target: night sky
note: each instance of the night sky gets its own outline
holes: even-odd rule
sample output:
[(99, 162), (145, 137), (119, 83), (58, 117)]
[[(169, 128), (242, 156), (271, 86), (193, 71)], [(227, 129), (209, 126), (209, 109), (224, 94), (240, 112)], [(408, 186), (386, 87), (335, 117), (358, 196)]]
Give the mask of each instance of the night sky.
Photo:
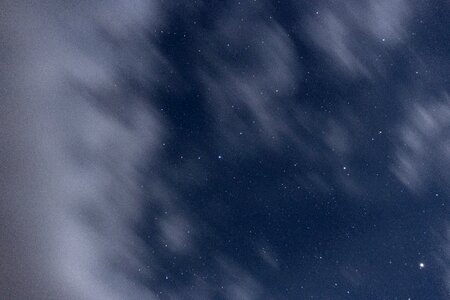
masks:
[(152, 0), (56, 1), (4, 1), (0, 5), (0, 192), (0, 299), (355, 299), (450, 299), (450, 2), (429, 0), (307, 0), (175, 1)]

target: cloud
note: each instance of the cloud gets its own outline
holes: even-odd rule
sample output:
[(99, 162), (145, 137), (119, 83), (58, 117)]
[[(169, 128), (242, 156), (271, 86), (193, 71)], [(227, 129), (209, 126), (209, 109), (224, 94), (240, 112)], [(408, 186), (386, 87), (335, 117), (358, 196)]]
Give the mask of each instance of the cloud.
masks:
[(222, 295), (227, 299), (231, 299), (236, 300), (240, 299), (245, 300), (258, 299), (263, 293), (263, 289), (259, 282), (250, 274), (234, 263), (225, 258), (221, 257), (223, 258), (218, 258), (218, 262), (221, 268), (221, 286), (223, 286), (223, 290)]
[(257, 250), (258, 253), (261, 258), (265, 263), (266, 264), (274, 270), (279, 270), (280, 268), (280, 263), (278, 258), (274, 251), (268, 246), (262, 246), (260, 245)]
[[(294, 131), (292, 123), (301, 129), (301, 120), (297, 120), (299, 108), (292, 99), (292, 95), (296, 93), (296, 84), (301, 73), (301, 67), (296, 57), (296, 53), (293, 42), (287, 32), (274, 21), (269, 22), (256, 14), (250, 9), (236, 7), (223, 12), (213, 28), (205, 33), (214, 46), (205, 45), (201, 52), (205, 62), (200, 68), (199, 73), (204, 86), (205, 96), (209, 101), (209, 105), (214, 115), (217, 129), (227, 142), (233, 145), (238, 144), (243, 138), (255, 146), (261, 145), (265, 147), (274, 148), (279, 147), (280, 141), (285, 138), (300, 143), (297, 139), (298, 132)], [(262, 4), (261, 12), (265, 11)], [(244, 27), (242, 20), (246, 22)]]
[(450, 277), (450, 226), (446, 220), (444, 223), (440, 230), (435, 230), (433, 235), (435, 243), (440, 247), (436, 247), (436, 251), (434, 253), (434, 257), (435, 261), (432, 264), (436, 263), (441, 273), (443, 284), (447, 290), (442, 294), (448, 295), (450, 292), (450, 281), (449, 283)]
[(407, 38), (407, 28), (414, 13), (413, 4), (403, 0), (378, 0), (374, 1), (348, 1), (339, 6), (329, 2), (323, 3), (302, 20), (306, 41), (310, 41), (331, 59), (330, 64), (343, 74), (349, 75), (349, 77), (365, 77), (370, 79), (377, 75), (383, 75), (385, 67), (379, 59), (379, 55), (383, 54), (391, 48), (402, 44)]
[(343, 156), (351, 152), (351, 137), (347, 129), (343, 125), (332, 119), (329, 123), (327, 132), (324, 138), (325, 142), (333, 152), (336, 152), (339, 156)]
[(192, 227), (185, 219), (178, 215), (174, 216), (170, 216), (160, 221), (160, 225), (161, 229), (163, 243), (167, 244), (170, 249), (174, 252), (180, 253), (188, 251), (191, 247), (191, 241), (189, 240), (189, 236), (192, 230), (191, 227)]
[(367, 76), (369, 75), (368, 70), (357, 54), (357, 45), (353, 44), (349, 40), (350, 32), (348, 26), (340, 18), (330, 11), (328, 10), (322, 13), (319, 20), (317, 20), (310, 18), (307, 22), (308, 33), (316, 45), (329, 55), (344, 68), (352, 73), (360, 73)]
[[(105, 1), (98, 3), (61, 4), (55, 1), (45, 1), (38, 4), (7, 1), (0, 6), (8, 17), (2, 20), (2, 35), (8, 36), (1, 60), (10, 65), (10, 74), (2, 73), (2, 79), (11, 91), (1, 95), (4, 106), (21, 120), (21, 126), (7, 116), (3, 134), (12, 143), (3, 145), (4, 161), (25, 159), (14, 169), (3, 169), (4, 175), (15, 174), (13, 179), (2, 182), (2, 186), (8, 186), (4, 193), (4, 212), (14, 211), (5, 221), (1, 244), (5, 245), (17, 239), (10, 247), (1, 247), (2, 265), (2, 294), (9, 299), (152, 299), (155, 293), (136, 279), (147, 255), (145, 245), (135, 232), (143, 212), (143, 172), (147, 165), (156, 165), (164, 124), (142, 92), (130, 87), (133, 82), (151, 87), (157, 77), (156, 69), (166, 63), (147, 36), (148, 31), (157, 24), (158, 7), (152, 1)], [(14, 57), (13, 62), (8, 62), (8, 57)], [(165, 232), (173, 230), (166, 226)]]
[(450, 163), (450, 139), (448, 128), (450, 124), (450, 104), (448, 95), (444, 95), (439, 99), (433, 99), (433, 97), (426, 97), (427, 101), (413, 103), (407, 113), (398, 130), (398, 141), (396, 144), (396, 160), (392, 167), (392, 171), (405, 186), (412, 191), (418, 192), (424, 189), (428, 184), (433, 182), (436, 178), (450, 179), (445, 173)]

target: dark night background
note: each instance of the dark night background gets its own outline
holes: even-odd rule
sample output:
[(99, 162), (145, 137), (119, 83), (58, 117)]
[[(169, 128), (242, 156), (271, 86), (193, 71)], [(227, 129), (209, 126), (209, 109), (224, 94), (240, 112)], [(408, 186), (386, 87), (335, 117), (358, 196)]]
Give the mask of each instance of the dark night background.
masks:
[(1, 123), (1, 182), (0, 299), (450, 299), (450, 225), (449, 221), (450, 171), (450, 5), (448, 1), (405, 0), (291, 1), (244, 0), (240, 1), (44, 1), (5, 1), (0, 5)]

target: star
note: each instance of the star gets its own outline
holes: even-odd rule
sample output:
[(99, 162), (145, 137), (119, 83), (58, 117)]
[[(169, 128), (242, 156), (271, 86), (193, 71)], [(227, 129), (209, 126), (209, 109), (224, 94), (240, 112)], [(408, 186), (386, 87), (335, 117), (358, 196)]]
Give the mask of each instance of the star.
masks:
[(425, 264), (422, 262), (419, 263), (419, 268), (421, 269), (425, 268)]

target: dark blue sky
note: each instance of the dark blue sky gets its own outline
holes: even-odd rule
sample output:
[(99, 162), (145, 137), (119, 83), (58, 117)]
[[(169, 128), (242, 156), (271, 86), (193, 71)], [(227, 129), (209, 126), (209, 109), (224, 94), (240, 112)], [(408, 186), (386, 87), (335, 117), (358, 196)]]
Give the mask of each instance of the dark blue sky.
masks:
[(246, 0), (238, 1), (111, 1), (68, 3), (47, 0), (40, 3), (6, 1), (2, 4), (1, 57), (2, 112), (3, 194), (1, 243), (12, 246), (1, 247), (0, 295), (7, 299), (420, 299), (450, 299), (450, 237), (449, 232), (450, 160), (450, 4), (446, 1), (407, 0), (291, 1)]
[[(445, 166), (449, 161), (448, 150), (438, 149), (448, 144), (449, 100), (447, 95), (449, 68), (449, 5), (438, 1), (346, 1), (294, 2), (284, 1), (210, 1), (206, 3), (181, 3), (172, 8), (168, 23), (156, 35), (161, 52), (170, 60), (171, 70), (167, 84), (161, 87), (158, 105), (168, 122), (171, 134), (162, 150), (178, 181), (174, 183), (190, 216), (201, 230), (196, 237), (196, 250), (183, 259), (166, 257), (171, 279), (162, 284), (164, 290), (185, 289), (186, 277), (197, 276), (214, 290), (207, 297), (231, 299), (232, 292), (223, 294), (220, 288), (224, 270), (217, 270), (217, 257), (242, 268), (258, 288), (237, 279), (242, 299), (448, 299), (446, 255), (441, 243), (445, 240), (448, 215), (448, 176)], [(193, 292), (202, 287), (191, 284), (187, 288)]]

